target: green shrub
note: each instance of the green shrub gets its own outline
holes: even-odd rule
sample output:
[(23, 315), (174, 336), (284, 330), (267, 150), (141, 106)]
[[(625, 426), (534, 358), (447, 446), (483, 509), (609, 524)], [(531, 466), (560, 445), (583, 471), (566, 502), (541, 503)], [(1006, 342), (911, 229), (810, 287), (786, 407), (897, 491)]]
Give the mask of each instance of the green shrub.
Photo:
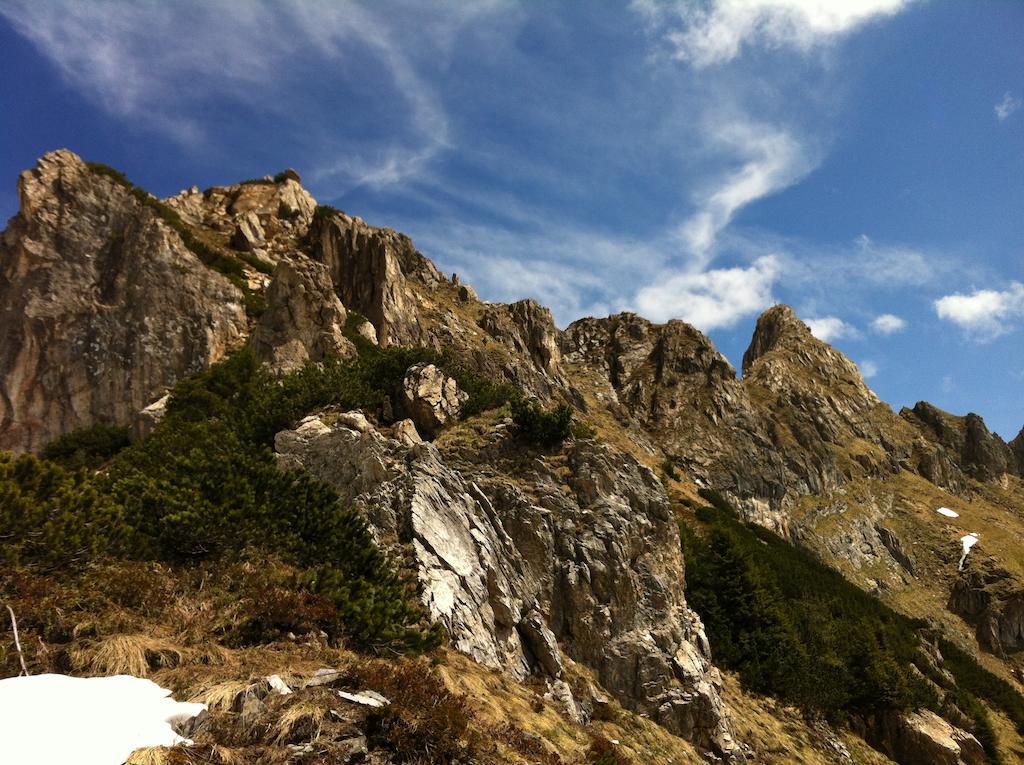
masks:
[(325, 204), (317, 204), (314, 211), (314, 220), (318, 220), (342, 213), (342, 211), (333, 206)]
[(0, 561), (11, 566), (32, 562), (50, 568), (89, 560), (108, 551), (128, 547), (131, 530), (124, 524), (123, 511), (84, 470), (68, 471), (56, 464), (25, 455), (18, 457), (0, 452)]
[(236, 252), (235, 256), (257, 271), (266, 275), (272, 274), (274, 270), (274, 264), (268, 262), (249, 252)]
[(561, 404), (547, 411), (537, 402), (518, 399), (512, 402), (512, 415), (517, 436), (528, 443), (549, 447), (560, 443), (571, 434), (573, 411), (569, 405)]
[(329, 623), (320, 624), (333, 637), (342, 636), (355, 645), (372, 650), (387, 647), (423, 648), (437, 644), (437, 630), (422, 632), (414, 628), (422, 614), (410, 601), (409, 594), (375, 544), (360, 513), (340, 506), (335, 489), (304, 472), (279, 470), (270, 451), (243, 441), (229, 425), (217, 418), (192, 422), (170, 416), (149, 436), (116, 460), (105, 479), (106, 491), (124, 511), (124, 521), (134, 532), (135, 545), (129, 555), (178, 563), (237, 555), (250, 548), (263, 548), (306, 570), (300, 580), (304, 588), (331, 601), (335, 610)]
[(1018, 732), (1024, 736), (1024, 697), (1019, 693), (1006, 681), (992, 673), (979, 664), (973, 657), (945, 639), (940, 639), (939, 644), (945, 667), (951, 671), (959, 688), (977, 697), (985, 699), (994, 707), (1001, 709), (1014, 724)]
[(917, 634), (919, 624), (899, 615), (806, 553), (761, 527), (743, 525), (721, 495), (703, 490), (700, 495), (715, 505), (702, 508), (696, 514), (703, 527), (701, 536), (682, 523), (680, 529), (686, 560), (687, 600), (702, 617), (718, 664), (737, 672), (746, 687), (784, 700), (838, 722), (851, 713), (866, 715), (886, 710), (937, 706), (938, 698), (912, 667), (929, 667)]
[[(423, 628), (423, 614), (408, 586), (397, 577), (357, 511), (340, 506), (335, 489), (304, 472), (280, 470), (267, 446), (275, 433), (317, 405), (370, 396), (368, 380), (398, 374), (380, 365), (369, 368), (337, 362), (310, 366), (278, 381), (260, 366), (247, 350), (175, 386), (165, 418), (148, 437), (117, 453), (103, 473), (91, 476), (30, 457), (0, 457), (0, 559), (13, 564), (71, 567), (106, 557), (163, 561), (176, 565), (235, 558), (253, 549), (263, 549), (300, 569), (295, 586), (331, 604), (330, 614), (322, 613), (320, 628), (356, 647), (371, 650), (421, 650), (439, 644), (440, 627)], [(249, 626), (236, 641), (273, 633), (274, 619)], [(385, 357), (398, 367), (407, 360), (394, 355)]]
[(67, 433), (59, 437), (45, 446), (41, 453), (42, 459), (57, 463), (67, 469), (74, 470), (80, 468), (96, 469), (130, 444), (128, 427), (105, 425), (101, 424)]
[[(1008, 683), (980, 666), (971, 656), (945, 640), (939, 640), (945, 666), (955, 677), (955, 686), (936, 671), (921, 650), (919, 632), (926, 625), (899, 615), (812, 557), (763, 528), (743, 524), (726, 500), (716, 492), (704, 489), (699, 495), (710, 504), (696, 511), (702, 534), (685, 524), (679, 524), (685, 554), (688, 601), (702, 617), (718, 664), (738, 672), (745, 686), (838, 720), (852, 713), (865, 715), (886, 710), (928, 707), (949, 715), (966, 715), (961, 723), (978, 737), (993, 763), (998, 762), (994, 730), (981, 698), (1002, 711), (1024, 732), (1024, 698)], [(945, 690), (945, 706), (940, 710), (937, 695), (917, 674), (915, 668)]]

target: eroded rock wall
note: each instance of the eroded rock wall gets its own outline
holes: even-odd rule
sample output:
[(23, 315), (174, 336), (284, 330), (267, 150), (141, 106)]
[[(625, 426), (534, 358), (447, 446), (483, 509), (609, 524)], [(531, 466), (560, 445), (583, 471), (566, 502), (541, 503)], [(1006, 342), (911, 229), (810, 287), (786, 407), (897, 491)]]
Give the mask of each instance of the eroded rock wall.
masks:
[(18, 179), (21, 210), (0, 239), (0, 450), (33, 451), (64, 432), (99, 423), (129, 424), (137, 412), (161, 396), (175, 381), (220, 359), (245, 336), (246, 320), (242, 294), (224, 276), (207, 268), (182, 242), (180, 237), (114, 179), (92, 172), (82, 160), (67, 150), (49, 153)]
[(448, 628), (454, 647), (480, 662), (520, 678), (536, 672), (560, 682), (561, 652), (594, 670), (600, 683), (626, 707), (645, 713), (670, 730), (735, 761), (741, 761), (719, 693), (720, 682), (699, 617), (686, 606), (680, 540), (663, 487), (653, 473), (625, 454), (591, 441), (574, 441), (559, 459), (535, 459), (525, 465), (502, 450), (511, 447), (508, 436), (499, 434), (486, 450), (475, 448), (444, 453), (429, 442), (408, 447), (378, 431), (361, 432), (315, 417), (275, 439), (280, 460), (286, 465), (300, 465), (332, 484), (367, 514), (381, 539), (412, 550), (427, 609)]

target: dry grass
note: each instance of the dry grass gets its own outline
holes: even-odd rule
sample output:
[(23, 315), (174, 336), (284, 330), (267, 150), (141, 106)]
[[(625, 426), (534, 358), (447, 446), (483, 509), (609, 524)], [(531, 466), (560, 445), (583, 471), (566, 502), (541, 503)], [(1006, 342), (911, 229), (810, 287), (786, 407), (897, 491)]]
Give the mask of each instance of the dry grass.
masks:
[(204, 691), (193, 696), (190, 701), (206, 704), (210, 711), (224, 711), (236, 709), (240, 700), (245, 694), (253, 691), (258, 684), (246, 681), (232, 680), (226, 680), (215, 685)]
[(170, 761), (169, 756), (169, 749), (164, 747), (149, 747), (140, 749), (132, 753), (126, 761), (124, 765), (168, 765)]
[(734, 728), (740, 739), (752, 745), (758, 753), (758, 762), (764, 765), (790, 765), (794, 763), (805, 765), (828, 765), (841, 761), (854, 765), (892, 765), (892, 761), (866, 744), (863, 740), (847, 731), (834, 731), (831, 736), (841, 742), (850, 752), (852, 760), (840, 760), (840, 755), (828, 745), (828, 728), (810, 725), (797, 710), (783, 705), (770, 698), (749, 694), (741, 688), (738, 678), (731, 673), (724, 673), (724, 698), (732, 713)]
[(147, 677), (152, 669), (163, 667), (172, 667), (180, 665), (187, 654), (187, 650), (163, 639), (141, 634), (108, 636), (81, 650), (72, 651), (73, 663), (80, 669), (97, 675), (116, 675), (127, 674), (139, 677)]
[(291, 743), (299, 740), (312, 742), (318, 740), (323, 728), (323, 724), (328, 712), (323, 706), (304, 700), (299, 700), (289, 705), (275, 722), (272, 728), (274, 734), (273, 739), (276, 743)]
[[(690, 743), (674, 736), (650, 720), (616, 706), (610, 721), (594, 721), (584, 728), (574, 724), (549, 703), (538, 705), (536, 690), (477, 664), (465, 657), (446, 650), (445, 663), (437, 669), (448, 687), (472, 699), (474, 725), (483, 730), (492, 747), (489, 762), (516, 765), (562, 763), (569, 765), (587, 762), (587, 755), (596, 737), (620, 741), (616, 748), (626, 758), (649, 765), (696, 765), (705, 761)], [(589, 671), (567, 659), (571, 685), (593, 681)]]

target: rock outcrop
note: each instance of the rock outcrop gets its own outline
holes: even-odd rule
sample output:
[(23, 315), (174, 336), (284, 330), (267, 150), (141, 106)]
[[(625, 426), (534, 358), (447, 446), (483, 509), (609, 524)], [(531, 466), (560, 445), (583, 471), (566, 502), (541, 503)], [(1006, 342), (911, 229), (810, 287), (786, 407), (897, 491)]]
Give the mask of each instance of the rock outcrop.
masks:
[(484, 312), (479, 322), (480, 326), (492, 337), (510, 347), (514, 352), (531, 359), (538, 369), (549, 375), (557, 375), (561, 355), (558, 346), (558, 330), (549, 309), (542, 307), (535, 300), (528, 299), (514, 303), (489, 306)]
[(430, 443), (408, 447), (377, 432), (361, 432), (330, 424), (327, 415), (277, 435), (276, 448), (283, 465), (300, 465), (337, 487), (344, 499), (365, 511), (380, 539), (411, 548), (427, 609), (447, 627), (454, 646), (479, 662), (522, 678), (534, 672), (560, 683), (561, 652), (594, 670), (600, 683), (626, 707), (645, 713), (671, 730), (734, 761), (741, 761), (719, 693), (720, 683), (699, 618), (685, 604), (679, 538), (664, 490), (654, 474), (626, 455), (589, 441), (574, 442), (567, 450), (561, 468), (537, 459), (527, 466), (505, 451), (509, 436), (499, 434), (487, 450), (472, 448), (443, 453)]
[(433, 264), (416, 250), (409, 238), (392, 230), (368, 226), (362, 219), (336, 211), (329, 211), (316, 216), (310, 231), (313, 257), (327, 266), (337, 293), (345, 306), (366, 316), (374, 326), (381, 345), (421, 343), (424, 334), (414, 297), (410, 293), (407, 280), (416, 280), (427, 285), (445, 281)]
[(922, 400), (911, 409), (904, 408), (900, 415), (915, 426), (923, 436), (926, 443), (918, 445), (919, 470), (927, 478), (938, 485), (955, 488), (963, 485), (965, 475), (980, 481), (995, 481), (1008, 472), (1020, 474), (1015, 451), (996, 434), (990, 432), (981, 417), (971, 412), (963, 417), (952, 415)]
[(469, 396), (459, 388), (455, 379), (445, 374), (433, 364), (416, 364), (408, 370), (402, 383), (402, 407), (420, 430), (428, 435), (434, 435), (448, 423), (457, 420)]
[(963, 730), (954, 726), (933, 712), (925, 709), (909, 713), (887, 715), (881, 725), (879, 747), (902, 765), (984, 765), (988, 760), (983, 748), (975, 737)]
[(295, 250), (298, 241), (306, 236), (316, 208), (316, 201), (301, 185), (297, 173), (280, 173), (277, 179), (267, 177), (230, 186), (216, 186), (202, 191), (193, 187), (165, 200), (191, 226), (201, 227), (216, 235), (224, 244), (274, 262), (287, 256)]
[(63, 149), (43, 156), (34, 169), (22, 173), (18, 184), (21, 208), (0, 240), (0, 450), (33, 451), (64, 432), (98, 423), (126, 424), (181, 377), (212, 364), (241, 341), (247, 329), (242, 293), (225, 277), (205, 266), (183, 243), (180, 236), (114, 178), (92, 171), (79, 157)]
[(266, 294), (266, 306), (252, 334), (250, 341), (258, 357), (280, 373), (292, 371), (311, 361), (319, 361), (332, 356), (340, 357), (355, 354), (355, 347), (344, 335), (347, 312), (335, 293), (326, 267), (319, 263), (302, 258), (279, 261)]
[(1009, 446), (1011, 451), (1014, 456), (1016, 463), (1016, 471), (1019, 475), (1024, 476), (1024, 429), (1023, 427), (1016, 437), (1010, 442)]
[(990, 651), (1001, 654), (1024, 649), (1024, 584), (1008, 571), (981, 557), (974, 557), (954, 582), (949, 599), (949, 610), (961, 616), (976, 627), (978, 642)]
[(242, 251), (254, 251), (265, 244), (265, 233), (257, 213), (253, 211), (248, 211), (240, 216), (235, 226), (235, 230), (231, 240), (231, 246)]

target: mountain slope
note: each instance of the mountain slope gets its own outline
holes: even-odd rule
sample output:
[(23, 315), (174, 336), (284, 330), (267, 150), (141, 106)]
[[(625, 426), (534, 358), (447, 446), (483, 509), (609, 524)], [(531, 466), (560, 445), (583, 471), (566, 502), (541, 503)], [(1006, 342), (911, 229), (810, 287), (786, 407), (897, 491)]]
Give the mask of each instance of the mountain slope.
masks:
[[(529, 299), (508, 305), (482, 302), (471, 288), (441, 273), (405, 236), (314, 202), (295, 173), (154, 200), (111, 171), (62, 151), (48, 154), (18, 182), (23, 204), (0, 244), (0, 448), (34, 452), (59, 435), (97, 424), (125, 426), (190, 373), (206, 369), (241, 345), (284, 377), (283, 390), (308, 383), (318, 392), (262, 425), (260, 445), (273, 442), (279, 468), (304, 468), (367, 518), (375, 541), (413, 581), (430, 618), (445, 627), (453, 648), (521, 683), (540, 683), (571, 727), (589, 724), (609, 694), (629, 720), (643, 714), (707, 753), (735, 762), (776, 755), (749, 749), (782, 723), (799, 728), (809, 761), (847, 761), (831, 732), (817, 732), (721, 677), (699, 616), (686, 604), (678, 522), (687, 523), (710, 489), (747, 520), (779, 533), (899, 611), (928, 623), (1020, 691), (1024, 637), (1024, 486), (1020, 439), (1006, 445), (975, 416), (955, 417), (926, 404), (896, 414), (868, 388), (851, 360), (815, 338), (788, 306), (774, 306), (759, 318), (739, 376), (703, 333), (678, 320), (659, 325), (632, 314), (579, 320), (560, 332), (548, 311)], [(885, 730), (860, 731), (899, 762), (981, 761), (963, 733), (954, 752), (943, 737), (950, 723), (896, 709)], [(517, 402), (523, 396), (574, 409), (575, 431), (560, 444), (530, 445), (517, 432)], [(181, 417), (183, 399), (215, 412), (236, 411), (232, 387), (216, 383), (216, 376), (173, 393), (168, 423)], [(960, 537), (969, 530), (981, 536), (960, 572)], [(1004, 760), (1016, 745), (1011, 722), (1000, 726)], [(959, 702), (942, 713), (956, 726), (971, 725)], [(321, 389), (314, 373), (309, 363), (327, 364)], [(953, 508), (959, 519), (940, 516), (937, 507)], [(936, 648), (935, 672), (946, 671)]]

